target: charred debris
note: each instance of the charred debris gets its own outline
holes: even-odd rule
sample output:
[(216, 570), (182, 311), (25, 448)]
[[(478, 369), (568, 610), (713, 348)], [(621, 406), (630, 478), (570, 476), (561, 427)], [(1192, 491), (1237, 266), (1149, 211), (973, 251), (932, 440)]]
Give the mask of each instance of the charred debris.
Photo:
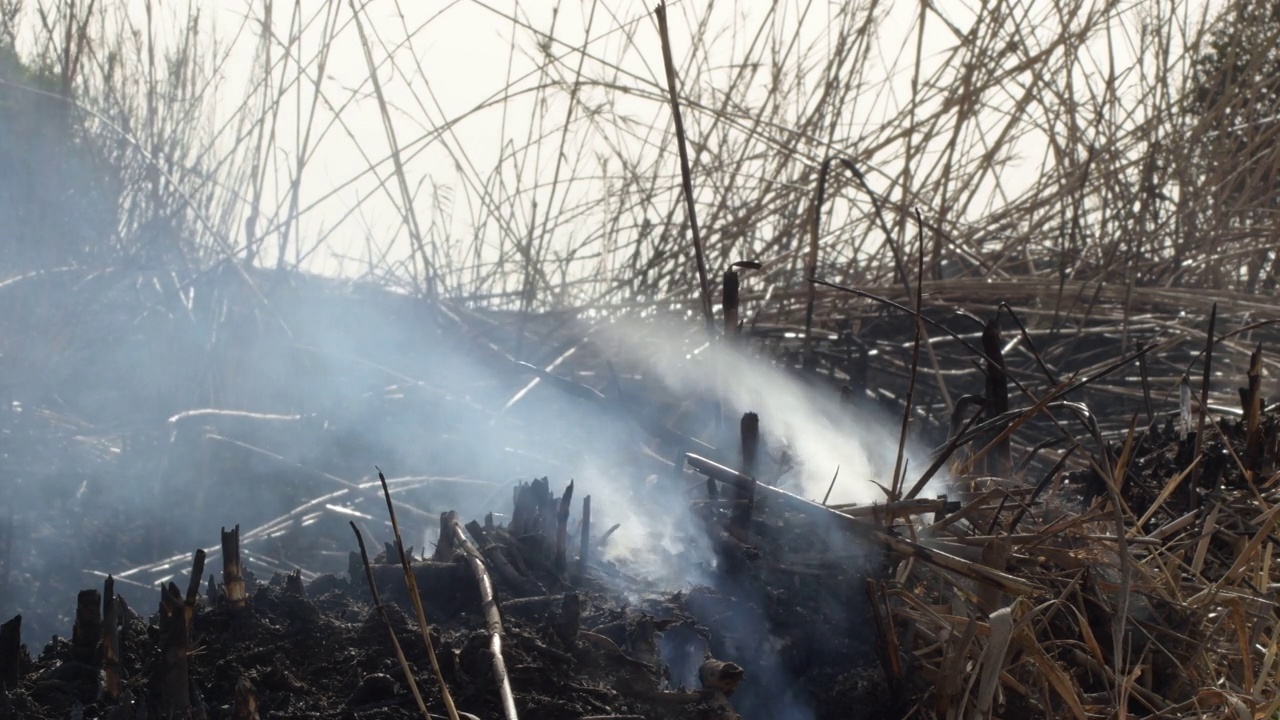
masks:
[[(5, 437), (26, 439), (32, 477), (72, 484), (93, 503), (77, 505), (24, 483), (24, 511), (0, 516), (0, 570), (6, 606), (23, 609), (0, 626), (0, 718), (273, 717), (645, 718), (1108, 717), (1122, 706), (1133, 717), (1260, 717), (1276, 711), (1275, 557), (1280, 418), (1262, 392), (1274, 331), (1237, 304), (1167, 312), (1158, 297), (1135, 294), (1126, 309), (1100, 301), (1089, 317), (1039, 323), (1013, 309), (1037, 299), (1031, 285), (999, 288), (1011, 302), (980, 307), (985, 286), (936, 280), (914, 299), (903, 291), (826, 289), (817, 295), (817, 317), (839, 317), (833, 333), (747, 320), (736, 304), (760, 301), (740, 289), (742, 267), (725, 276), (720, 343), (729, 343), (837, 398), (849, 412), (902, 428), (905, 441), (932, 448), (918, 469), (905, 461), (881, 478), (883, 501), (854, 505), (809, 495), (789, 482), (787, 468), (803, 460), (769, 439), (769, 417), (649, 386), (579, 320), (440, 307), (299, 278), (266, 313), (219, 328), (239, 347), (314, 357), (324, 336), (289, 317), (289, 309), (329, 305), (355, 329), (369, 326), (359, 313), (421, 317), (460, 354), (506, 378), (491, 394), (448, 391), (447, 368), (424, 368), (421, 347), (405, 347), (347, 360), (343, 370), (380, 389), (336, 404), (320, 398), (302, 371), (265, 398), (259, 388), (282, 381), (267, 362), (220, 380), (228, 402), (183, 408), (159, 393), (128, 422), (111, 425), (91, 402), (57, 411), (32, 399), (9, 413)], [(554, 407), (599, 406), (624, 418), (641, 440), (631, 468), (609, 468), (610, 493), (584, 494), (602, 478), (540, 477), (510, 485), (491, 482), (492, 455), (510, 454), (520, 466), (573, 450), (577, 441), (530, 431), (506, 447), (444, 452), (478, 416), (494, 423), (494, 406), (511, 413), (534, 396)], [(385, 477), (353, 466), (384, 448), (321, 437), (356, 413), (418, 440), (396, 461), (439, 474)], [(688, 513), (669, 538), (646, 537), (665, 568), (689, 562), (681, 582), (640, 571), (613, 548), (633, 516)], [(253, 524), (223, 528), (218, 547), (167, 554), (174, 537), (198, 547), (202, 521), (239, 516)], [(155, 492), (163, 512), (141, 512), (132, 494)], [(167, 531), (189, 520), (196, 526), (187, 539)], [(148, 328), (173, 333), (181, 317)], [(270, 501), (247, 502), (267, 482)], [(166, 417), (159, 432), (142, 411)], [(241, 313), (223, 297), (223, 318)], [(141, 486), (146, 468), (163, 469)]]

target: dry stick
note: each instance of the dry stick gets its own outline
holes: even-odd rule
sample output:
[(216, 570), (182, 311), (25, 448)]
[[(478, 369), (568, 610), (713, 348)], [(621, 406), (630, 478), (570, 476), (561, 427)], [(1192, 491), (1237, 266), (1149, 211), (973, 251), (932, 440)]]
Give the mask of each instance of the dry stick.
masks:
[[(1105, 466), (1104, 479), (1114, 519), (1117, 548), (1121, 569), (1121, 576), (1117, 591), (1117, 608), (1112, 621), (1113, 664), (1119, 677), (1129, 672), (1126, 667), (1128, 659), (1125, 653), (1124, 634), (1129, 624), (1130, 592), (1132, 585), (1133, 568), (1125, 530), (1125, 508), (1120, 494), (1131, 458), (1136, 433), (1137, 417), (1136, 412), (1132, 418), (1121, 455), (1114, 469)], [(1116, 683), (1116, 707), (1125, 707), (1127, 703), (1127, 686), (1123, 683)], [(1102, 437), (1095, 424), (1094, 431), (1098, 441), (1102, 445)]]
[(1013, 534), (1017, 526), (1031, 506), (1035, 503), (1039, 496), (1059, 473), (1076, 450), (1082, 447), (1077, 443), (1064, 452), (1051, 469), (1042, 478), (1036, 485), (1026, 503), (1021, 507), (1010, 521), (1007, 532)]
[(872, 192), (861, 171), (853, 161), (845, 157), (832, 155), (825, 158), (819, 170), (819, 176), (809, 217), (809, 242), (806, 266), (806, 275), (810, 282), (806, 307), (804, 355), (806, 366), (810, 364), (814, 350), (812, 339), (812, 329), (816, 298), (817, 283), (813, 280), (817, 275), (817, 267), (821, 226), (821, 215), (826, 196), (826, 190), (832, 164), (838, 162), (851, 173), (871, 198), (875, 212), (882, 229), (886, 235), (886, 242), (893, 254), (900, 281), (904, 287), (909, 287), (899, 252), (880, 210), (877, 196)]
[(436, 268), (432, 257), (428, 255), (424, 242), (420, 224), (414, 206), (414, 195), (407, 180), (401, 151), (381, 82), (361, 16), (361, 11), (352, 0), (348, 1), (356, 26), (378, 105), (392, 160), (398, 187), (400, 191), (400, 209), (415, 252), (423, 264), (428, 300), (438, 299), (440, 289), (438, 285), (442, 280)]
[[(1007, 377), (1001, 344), (1001, 335), (997, 317), (986, 324), (982, 336), (983, 349), (988, 358), (985, 369), (986, 389), (986, 399), (984, 410), (987, 417), (992, 418), (998, 417), (1009, 411)], [(1012, 444), (1007, 436), (996, 447), (995, 475), (1007, 478), (1012, 467)]]
[(827, 505), (848, 517), (863, 518), (872, 518), (884, 525), (884, 519), (890, 516), (898, 517), (936, 513), (945, 513), (959, 511), (963, 505), (961, 500), (950, 500), (943, 496), (936, 498), (919, 498), (879, 504), (860, 505), (856, 504), (838, 505)]
[[(367, 581), (375, 607), (388, 631), (394, 651), (410, 690), (424, 719), (431, 720), (430, 716), (394, 630), (393, 626), (381, 601), (373, 576), (369, 559), (363, 538), (354, 521), (349, 521), (350, 526), (355, 534), (359, 548)], [(411, 585), (411, 593), (416, 595)]]
[(1007, 302), (1001, 301), (996, 309), (1005, 311), (1018, 327), (1021, 335), (1041, 371), (1051, 385), (1057, 385), (1059, 381), (1045, 362), (1042, 355), (1035, 345), (1025, 325), (1011, 306)]
[[(1208, 399), (1211, 376), (1217, 304), (1216, 301), (1212, 306), (1209, 318), (1204, 359), (1198, 428), (1194, 445), (1193, 459), (1199, 457), (1202, 451), (1208, 412)], [(1198, 506), (1196, 490), (1199, 479), (1200, 472), (1197, 468), (1193, 473), (1191, 481), (1188, 485), (1188, 494), (1189, 508), (1193, 510)]]
[(812, 340), (812, 325), (816, 300), (817, 284), (811, 280), (817, 276), (817, 268), (822, 206), (825, 200), (826, 188), (831, 165), (835, 161), (835, 157), (828, 157), (820, 167), (818, 181), (810, 214), (809, 243), (806, 267), (806, 273), (810, 280), (806, 308), (804, 346), (805, 365), (810, 366), (814, 350)]
[[(1139, 367), (1144, 403), (1144, 408), (1146, 413), (1149, 426), (1154, 425), (1155, 420), (1153, 404), (1151, 394), (1149, 373), (1145, 356), (1139, 357)], [(1145, 341), (1138, 344), (1139, 349), (1145, 348)]]
[(580, 548), (578, 566), (574, 581), (574, 585), (581, 585), (585, 580), (589, 561), (591, 516), (591, 495), (583, 497), (582, 506), (582, 514)]
[(833, 477), (825, 494), (822, 503), (823, 506), (827, 506), (834, 487), (838, 479), (840, 468), (838, 465), (833, 473)]
[(500, 615), (494, 596), (492, 583), (480, 553), (466, 536), (458, 522), (456, 513), (451, 511), (448, 515), (448, 522), (455, 546), (462, 549), (477, 581), (488, 632), (490, 636), (490, 646), (494, 675), (498, 682), (500, 696), (506, 720), (519, 720), (502, 651), (502, 638), (503, 632)]
[(431, 638), (415, 576), (404, 548), (387, 482), (382, 471), (375, 467), (383, 490), (392, 526), (397, 551), (425, 646), (427, 650), (432, 669), (440, 688), (442, 698), (450, 720), (459, 720), (458, 713), (447, 685), (443, 677)]
[(921, 322), (924, 263), (924, 245), (923, 222), (917, 209), (919, 247), (918, 272), (915, 297), (914, 330), (914, 337), (911, 368), (902, 421), (896, 459), (889, 500), (894, 501), (901, 499), (901, 491), (905, 478), (906, 469), (904, 465), (905, 448), (913, 407), (914, 392), (918, 375), (921, 341), (923, 333), (923, 323)]
[(711, 295), (703, 246), (698, 224), (686, 138), (678, 97), (677, 81), (669, 35), (665, 0), (653, 9), (659, 28), (665, 71), (679, 154), (683, 193), (686, 203), (700, 286), (701, 302), (708, 333), (713, 333), (714, 328)]
[[(1036, 586), (1017, 578), (890, 534), (876, 526), (777, 488), (762, 484), (756, 484), (758, 491), (778, 504), (813, 519), (833, 522), (844, 530), (873, 541), (891, 550), (980, 582), (994, 586), (1011, 595), (1030, 595), (1036, 591)], [(755, 483), (754, 479), (702, 457), (690, 453), (686, 455), (687, 461), (695, 470), (711, 479), (739, 488), (749, 487)]]
[(910, 499), (915, 497), (928, 483), (966, 439), (968, 432), (980, 417), (980, 413), (974, 413), (952, 437), (941, 451), (935, 451), (930, 465), (907, 493), (905, 498)]

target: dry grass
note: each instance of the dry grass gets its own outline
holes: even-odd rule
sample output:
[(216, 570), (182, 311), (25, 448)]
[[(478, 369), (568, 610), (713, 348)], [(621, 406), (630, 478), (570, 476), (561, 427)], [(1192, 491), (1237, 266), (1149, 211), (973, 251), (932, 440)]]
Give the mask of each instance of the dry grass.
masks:
[[(1257, 126), (1224, 151), (1223, 128), (1238, 128), (1245, 87), (1187, 113), (1195, 60), (1210, 43), (1213, 17), (1192, 2), (996, 2), (965, 10), (954, 4), (920, 4), (902, 46), (886, 46), (885, 4), (782, 2), (733, 18), (691, 1), (671, 6), (674, 59), (707, 269), (713, 279), (739, 259), (761, 260), (764, 269), (745, 276), (740, 311), (753, 335), (770, 337), (805, 326), (807, 305), (818, 330), (835, 331), (848, 320), (865, 346), (877, 348), (876, 386), (945, 427), (961, 395), (982, 374), (971, 365), (981, 325), (962, 314), (1015, 307), (1021, 338), (1005, 349), (1016, 406), (1008, 417), (985, 418), (981, 432), (1013, 439), (1015, 478), (985, 478), (970, 447), (964, 525), (911, 526), (920, 536), (981, 562), (1013, 567), (1039, 590), (1035, 599), (1010, 600), (975, 587), (948, 585), (908, 560), (880, 596), (888, 629), (910, 624), (913, 634), (890, 639), (936, 687), (919, 707), (926, 717), (988, 717), (1012, 695), (1060, 716), (1270, 717), (1277, 712), (1274, 542), (1276, 478), (1241, 467), (1248, 486), (1215, 488), (1206, 505), (1170, 511), (1170, 498), (1204, 460), (1198, 455), (1139, 509), (1126, 499), (1126, 479), (1143, 427), (1156, 426), (1185, 376), (1207, 378), (1200, 406), (1237, 407), (1222, 381), (1244, 383), (1254, 343), (1268, 338), (1277, 264), (1273, 131)], [(59, 257), (86, 266), (170, 267), (176, 296), (192, 276), (224, 259), (305, 270), (342, 234), (370, 237), (347, 272), (445, 301), (463, 319), (484, 316), (532, 343), (541, 338), (507, 315), (688, 313), (701, 304), (655, 27), (646, 12), (620, 15), (598, 1), (584, 3), (581, 35), (570, 41), (522, 12), (483, 7), (510, 34), (509, 81), (478, 106), (458, 113), (441, 107), (419, 58), (428, 34), (450, 23), (447, 11), (418, 27), (372, 22), (364, 5), (338, 2), (251, 5), (244, 25), (223, 38), (258, 43), (247, 94), (229, 111), (218, 87), (230, 51), (211, 38), (206, 18), (130, 14), (111, 5), (66, 1), (28, 7), (25, 60), (47, 84), (5, 78), (6, 91), (72, 107), (69, 141), (90, 145), (119, 212), (94, 254)], [(1104, 482), (1086, 512), (1058, 518), (1017, 505), (1011, 484), (1088, 469)], [(357, 40), (368, 72), (354, 88), (325, 81), (332, 46)], [(311, 163), (330, 142), (355, 150), (366, 164), (320, 189)], [(1058, 446), (1020, 429), (1034, 417), (1079, 411), (1061, 400), (1067, 387), (1086, 395), (1084, 432), (1047, 420)], [(460, 127), (497, 116), (499, 154), (488, 166), (460, 138)], [(884, 332), (882, 300), (916, 306), (935, 323), (910, 323), (913, 334)], [(397, 233), (375, 241), (361, 214), (374, 207), (394, 207)], [(383, 126), (373, 139), (348, 121), (356, 107), (373, 103)], [(1212, 364), (1203, 355), (1206, 318), (1217, 305)], [(432, 174), (442, 152), (457, 170), (447, 183)], [(831, 167), (819, 215), (814, 193), (823, 167)], [(833, 361), (829, 374), (848, 384), (856, 375)], [(357, 198), (342, 215), (330, 210), (338, 196)], [(813, 277), (861, 292), (812, 286)]]
[[(105, 4), (49, 2), (38, 10), (30, 64), (61, 80), (57, 92), (73, 98), (84, 126), (123, 170), (119, 247), (179, 245), (177, 255), (205, 262), (229, 255), (266, 264), (313, 267), (336, 238), (367, 236), (367, 245), (347, 270), (460, 300), (532, 310), (697, 297), (656, 30), (648, 13), (619, 14), (597, 0), (582, 7), (582, 17), (552, 23), (487, 7), (479, 16), (510, 35), (509, 84), (460, 113), (440, 105), (419, 57), (434, 33), (450, 31), (448, 11), (420, 24), (371, 23), (363, 6), (331, 0), (317, 5), (247, 5), (244, 25), (213, 35), (208, 17), (164, 15), (148, 2), (139, 16)], [(911, 209), (919, 209), (927, 222), (926, 273), (935, 279), (953, 271), (1012, 277), (1044, 272), (1064, 282), (1104, 279), (1128, 286), (1254, 288), (1265, 276), (1273, 255), (1257, 241), (1270, 224), (1266, 193), (1246, 190), (1270, 175), (1205, 155), (1226, 122), (1240, 115), (1231, 97), (1196, 115), (1184, 111), (1193, 61), (1207, 42), (1208, 19), (1192, 3), (995, 3), (979, 9), (926, 7), (913, 15), (868, 1), (821, 12), (806, 2), (787, 2), (737, 15), (687, 2), (672, 6), (675, 54), (710, 274), (746, 257), (766, 262), (764, 286), (803, 290), (812, 193), (824, 158), (850, 157), (866, 182), (834, 172), (819, 236), (818, 275), (843, 284), (880, 284), (911, 263)], [(246, 97), (224, 98), (218, 76), (248, 41), (257, 45)], [(353, 88), (327, 80), (333, 47), (359, 48), (370, 72)], [(337, 179), (311, 179), (311, 164), (333, 146), (368, 163)], [(365, 213), (387, 208), (403, 220), (395, 236), (375, 238)], [(482, 144), (502, 149), (496, 157), (463, 142), (472, 123), (505, 133)], [(383, 132), (360, 131), (348, 119), (363, 108), (377, 109)], [(879, 194), (884, 225), (871, 210), (870, 192)], [(1248, 146), (1265, 156), (1265, 137)], [(439, 170), (444, 157), (457, 172)]]

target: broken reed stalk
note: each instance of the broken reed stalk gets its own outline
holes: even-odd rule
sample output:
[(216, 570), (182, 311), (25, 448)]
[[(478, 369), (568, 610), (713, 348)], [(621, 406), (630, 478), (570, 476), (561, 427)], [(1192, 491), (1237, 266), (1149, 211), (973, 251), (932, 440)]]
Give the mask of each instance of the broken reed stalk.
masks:
[(108, 699), (115, 700), (119, 698), (122, 692), (122, 669), (119, 638), (119, 605), (114, 588), (114, 578), (109, 574), (104, 582), (102, 600), (103, 606), (102, 615), (103, 619), (102, 630), (102, 657), (103, 693)]
[(481, 554), (465, 535), (458, 521), (456, 512), (449, 511), (447, 520), (454, 546), (461, 549), (477, 581), (487, 630), (489, 634), (494, 676), (497, 682), (504, 713), (506, 720), (519, 720), (502, 650), (502, 640), (503, 632), (501, 619), (493, 591), (493, 586)]
[(195, 553), (192, 572), (189, 581), (184, 603), (186, 620), (189, 627), (193, 618), (198, 599), (198, 594), (206, 560), (206, 552), (202, 549), (198, 549)]
[(580, 550), (577, 570), (574, 580), (574, 585), (581, 585), (585, 580), (589, 563), (591, 516), (591, 495), (583, 497), (582, 508)]
[(234, 612), (245, 608), (247, 595), (239, 549), (239, 534), (240, 526), (237, 524), (232, 531), (227, 531), (225, 527), (221, 529), (221, 542), (223, 558), (223, 582), (229, 605)]
[[(400, 645), (393, 626), (379, 595), (363, 538), (354, 521), (348, 521), (356, 537), (364, 570), (375, 608), (388, 631), (396, 657), (400, 665), (408, 686), (416, 702), (424, 720), (432, 720), (424, 702), (406, 658)], [(409, 590), (415, 595), (412, 584)]]
[(732, 338), (738, 334), (740, 299), (740, 278), (737, 271), (731, 269), (724, 273), (722, 292), (723, 333), (726, 339)]
[(847, 532), (876, 543), (890, 550), (997, 588), (1011, 595), (1021, 596), (1033, 594), (1036, 589), (1034, 585), (1015, 577), (890, 534), (874, 525), (780, 489), (763, 484), (755, 484), (755, 479), (691, 453), (685, 456), (689, 465), (708, 478), (737, 488), (745, 488), (754, 485), (761, 494), (779, 505), (818, 521), (830, 522)]
[(676, 72), (670, 40), (665, 0), (662, 0), (654, 9), (660, 36), (667, 85), (679, 155), (683, 193), (686, 205), (691, 236), (694, 249), (700, 289), (702, 309), (708, 333), (714, 333), (711, 293), (704, 251), (698, 223), (686, 137), (679, 102)]
[(572, 479), (560, 499), (557, 514), (557, 519), (555, 553), (553, 560), (553, 569), (557, 576), (563, 578), (567, 570), (567, 564), (568, 522), (570, 514), (574, 483)]
[(383, 472), (376, 468), (382, 488), (391, 522), (397, 551), (416, 616), (432, 669), (439, 686), (444, 704), (450, 720), (460, 720), (448, 687), (443, 677), (430, 635), (429, 628), (414, 574), (403, 543), (388, 485)]

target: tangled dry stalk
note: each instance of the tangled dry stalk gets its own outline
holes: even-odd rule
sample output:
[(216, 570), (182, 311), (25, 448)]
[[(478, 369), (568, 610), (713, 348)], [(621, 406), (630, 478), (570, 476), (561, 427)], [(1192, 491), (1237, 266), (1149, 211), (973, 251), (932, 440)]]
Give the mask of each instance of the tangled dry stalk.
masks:
[[(60, 81), (47, 88), (10, 71), (0, 78), (5, 98), (42, 98), (74, 111), (73, 137), (97, 139), (120, 217), (90, 243), (14, 267), (0, 289), (39, 311), (8, 314), (1, 351), (17, 381), (64, 376), (107, 341), (76, 323), (78, 307), (112, 298), (107, 269), (144, 278), (134, 286), (194, 315), (188, 292), (211, 266), (228, 260), (302, 270), (338, 234), (360, 232), (358, 209), (388, 203), (404, 221), (391, 238), (367, 240), (356, 275), (440, 300), (449, 320), (521, 362), (576, 320), (687, 311), (703, 301), (673, 160), (668, 103), (679, 94), (708, 276), (750, 259), (733, 305), (743, 333), (780, 362), (844, 385), (855, 404), (884, 400), (945, 439), (932, 471), (949, 466), (967, 503), (930, 521), (898, 523), (897, 531), (1035, 587), (1027, 598), (947, 580), (909, 554), (872, 593), (881, 610), (886, 671), (895, 682), (932, 681), (917, 712), (938, 717), (985, 716), (1017, 705), (1066, 717), (1125, 715), (1271, 717), (1277, 713), (1275, 591), (1276, 458), (1274, 413), (1260, 387), (1275, 344), (1275, 221), (1269, 136), (1261, 132), (1232, 157), (1216, 155), (1222, 130), (1236, 121), (1233, 99), (1188, 113), (1191, 70), (1216, 19), (1190, 2), (988, 2), (974, 11), (921, 3), (902, 49), (881, 44), (891, 9), (878, 2), (844, 3), (814, 24), (809, 2), (784, 2), (731, 21), (695, 2), (672, 6), (675, 50), (670, 74), (643, 67), (658, 46), (646, 12), (623, 17), (592, 1), (578, 37), (568, 41), (538, 19), (485, 6), (511, 33), (510, 60), (531, 66), (474, 108), (444, 110), (402, 71), (383, 89), (380, 72), (418, 62), (418, 49), (447, 14), (414, 28), (368, 32), (366, 6), (329, 0), (290, 8), (283, 28), (260, 7), (255, 70), (242, 102), (211, 125), (192, 121), (218, 102), (215, 79), (228, 55), (200, 44), (196, 17), (166, 44), (147, 22), (106, 5), (55, 2), (42, 13), (29, 65)], [(533, 108), (526, 140), (499, 137), (500, 154), (487, 166), (469, 156), (457, 128), (492, 114), (506, 122)], [(324, 190), (309, 191), (311, 161), (329, 141), (354, 147), (368, 163)], [(358, 36), (368, 73), (362, 84), (341, 90), (323, 82), (335, 41)], [(373, 91), (387, 147), (359, 136), (345, 117)], [(1010, 395), (1002, 408), (992, 401), (992, 353), (982, 338), (993, 317)], [(563, 376), (608, 377), (603, 369), (564, 352), (538, 370)], [(304, 232), (344, 192), (359, 199), (323, 231)], [(1065, 483), (1086, 487), (1084, 507), (1072, 512), (1051, 502)], [(244, 273), (249, 306), (271, 313), (261, 276)], [(443, 148), (458, 174), (439, 181), (428, 159)], [(893, 480), (888, 507), (910, 500), (912, 484)], [(408, 93), (413, 110), (392, 108), (387, 92)], [(73, 276), (77, 303), (57, 304)]]

